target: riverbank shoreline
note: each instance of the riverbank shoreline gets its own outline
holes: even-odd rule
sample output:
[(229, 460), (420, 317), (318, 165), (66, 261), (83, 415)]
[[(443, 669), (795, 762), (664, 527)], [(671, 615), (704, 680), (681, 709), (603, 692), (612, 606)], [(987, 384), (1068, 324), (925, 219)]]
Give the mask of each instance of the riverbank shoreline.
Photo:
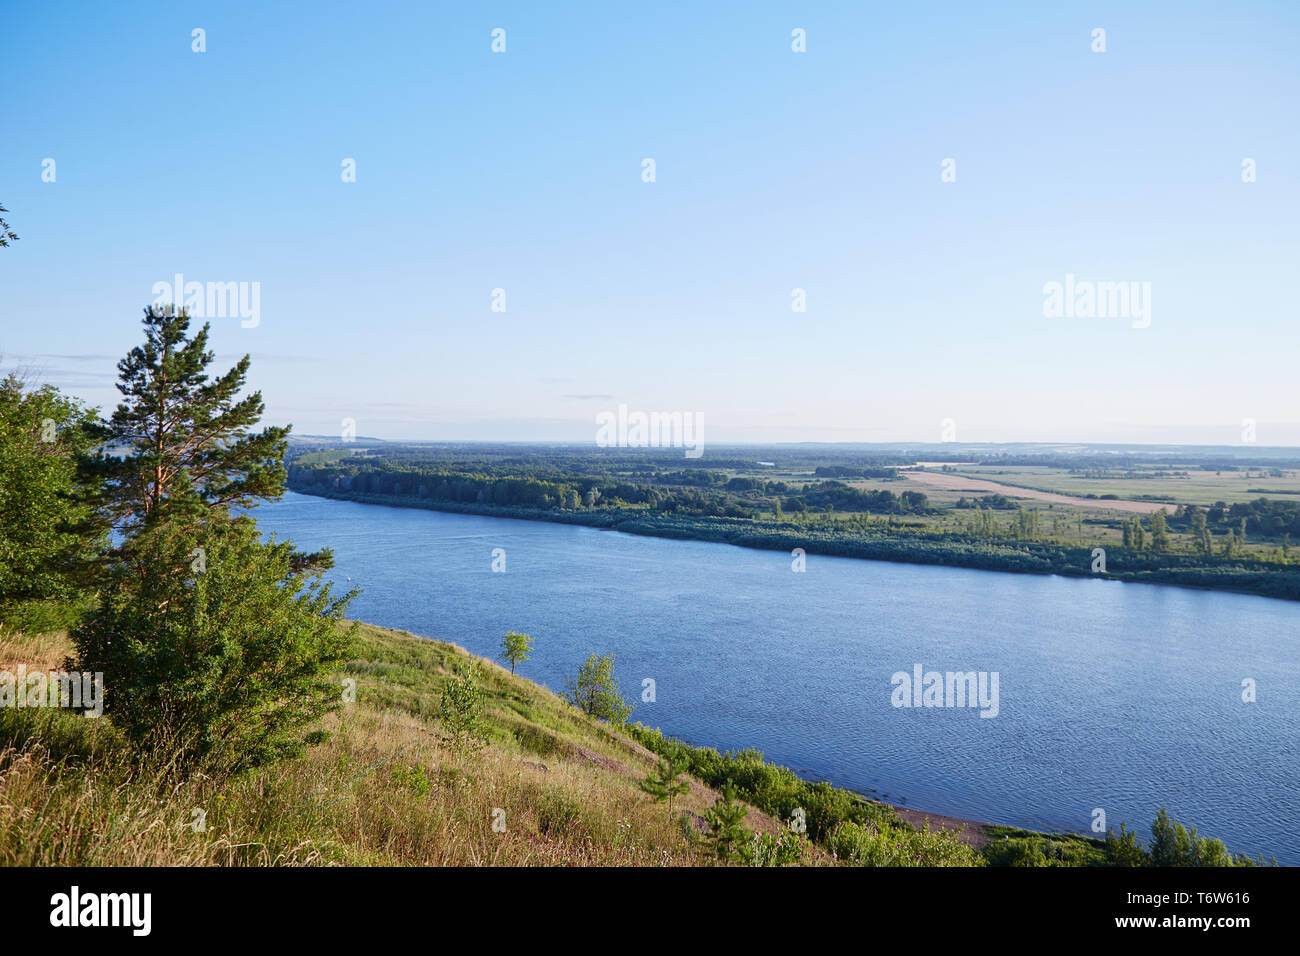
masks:
[[(1130, 570), (1116, 565), (1125, 552), (1115, 548), (1110, 567), (1105, 572), (1092, 572), (1093, 550), (1050, 546), (1014, 548), (1000, 545), (974, 550), (961, 542), (940, 542), (903, 535), (885, 536), (872, 539), (822, 539), (785, 526), (764, 533), (765, 528), (746, 527), (745, 519), (701, 518), (691, 530), (655, 525), (649, 515), (617, 511), (569, 512), (417, 499), (396, 495), (346, 492), (290, 485), (289, 490), (306, 496), (391, 507), (580, 526), (670, 540), (691, 540), (761, 550), (790, 552), (797, 548), (810, 555), (976, 570), (1153, 585), (1203, 591), (1213, 591), (1295, 602), (1300, 601), (1300, 568), (1255, 568), (1239, 563), (1213, 566), (1177, 565), (1190, 556), (1171, 554), (1162, 556), (1174, 564)], [(1149, 565), (1152, 555), (1142, 556)]]

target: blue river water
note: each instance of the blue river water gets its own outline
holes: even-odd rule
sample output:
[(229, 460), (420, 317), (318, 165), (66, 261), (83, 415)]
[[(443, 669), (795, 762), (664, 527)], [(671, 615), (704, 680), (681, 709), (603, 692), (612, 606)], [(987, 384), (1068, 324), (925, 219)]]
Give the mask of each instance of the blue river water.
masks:
[[(724, 750), (751, 747), (807, 776), (920, 810), (1034, 829), (1089, 831), (1097, 808), (1116, 829), (1123, 820), (1144, 839), (1159, 807), (1237, 850), (1300, 865), (1300, 603), (1167, 587), (810, 556), (798, 574), (788, 553), (636, 536), (584, 527), (358, 504), (294, 494), (255, 510), (260, 529), (307, 549), (334, 548), (333, 580), (364, 591), (348, 611), (353, 618), (459, 644), (491, 658), (509, 629), (531, 634), (536, 649), (519, 673), (558, 691), (591, 652), (613, 653), (624, 696), (637, 704), (632, 718), (687, 741)], [(925, 671), (971, 673), (997, 674), (996, 717), (991, 706), (903, 707), (897, 672), (911, 675), (918, 664)], [(1255, 702), (1243, 702), (1243, 681), (1254, 681)], [(653, 680), (654, 702), (642, 701), (644, 680)], [(493, 571), (494, 549), (503, 550), (505, 571)]]

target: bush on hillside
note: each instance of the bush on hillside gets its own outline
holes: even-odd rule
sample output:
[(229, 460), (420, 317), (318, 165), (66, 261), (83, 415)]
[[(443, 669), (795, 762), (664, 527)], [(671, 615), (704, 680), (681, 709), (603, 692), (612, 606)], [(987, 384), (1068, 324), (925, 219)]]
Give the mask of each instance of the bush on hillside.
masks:
[(261, 543), (251, 522), (235, 520), (200, 543), (193, 529), (158, 528), (136, 543), (144, 559), (131, 585), (110, 590), (85, 622), (73, 632), (77, 669), (103, 673), (105, 713), (126, 735), (138, 753), (162, 750), (183, 767), (201, 766), (210, 773), (232, 773), (300, 753), (308, 738), (304, 728), (341, 703), (342, 689), (326, 677), (349, 657), (350, 630), (338, 626), (352, 594), (336, 598), (317, 570), (298, 567), (290, 543)]
[(581, 668), (578, 675), (567, 679), (567, 690), (561, 696), (590, 716), (618, 725), (625, 724), (634, 706), (623, 699), (613, 673), (614, 655), (599, 656), (592, 653)]

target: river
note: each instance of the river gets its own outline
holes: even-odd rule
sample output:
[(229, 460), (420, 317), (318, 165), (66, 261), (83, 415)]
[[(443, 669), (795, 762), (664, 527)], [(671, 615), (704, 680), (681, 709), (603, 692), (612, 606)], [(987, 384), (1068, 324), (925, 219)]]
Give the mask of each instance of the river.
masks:
[[(360, 504), (293, 494), (254, 511), (261, 529), (306, 549), (334, 548), (336, 581), (364, 589), (348, 616), (456, 643), (493, 658), (507, 629), (531, 634), (536, 649), (519, 673), (558, 691), (591, 652), (613, 653), (624, 696), (638, 704), (632, 718), (689, 742), (725, 750), (753, 747), (802, 774), (920, 810), (1034, 829), (1088, 831), (1098, 808), (1116, 831), (1123, 820), (1144, 839), (1159, 808), (1242, 851), (1300, 865), (1300, 604), (1236, 594), (1091, 580), (809, 556), (800, 574), (787, 553), (629, 535), (586, 527)], [(894, 674), (967, 672), (997, 674), (997, 713), (968, 707), (900, 707)], [(1242, 701), (1246, 679), (1254, 681), (1256, 701)], [(493, 571), (494, 549), (503, 549), (505, 571)], [(653, 680), (654, 702), (641, 701), (646, 678)]]

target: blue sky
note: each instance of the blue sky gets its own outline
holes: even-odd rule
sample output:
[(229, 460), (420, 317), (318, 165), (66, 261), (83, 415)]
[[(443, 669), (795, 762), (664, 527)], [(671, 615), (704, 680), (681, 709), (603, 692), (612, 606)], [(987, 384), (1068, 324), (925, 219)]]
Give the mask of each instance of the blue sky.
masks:
[[(0, 106), (0, 203), (21, 240), (0, 252), (0, 354), (97, 405), (114, 402), (114, 361), (139, 340), (138, 318), (160, 280), (260, 283), (259, 324), (213, 317), (213, 345), (224, 363), (248, 351), (270, 422), (292, 422), (299, 433), (337, 434), (345, 417), (364, 435), (409, 439), (594, 440), (594, 415), (617, 406), (699, 414), (708, 441), (931, 441), (950, 417), (961, 440), (1238, 442), (1243, 418), (1255, 419), (1260, 444), (1300, 444), (1296, 355), (1300, 261), (1300, 5), (1289, 3), (758, 4), (92, 3), (6, 4), (0, 27), (6, 82)], [(1044, 317), (1044, 284), (1077, 280), (1151, 283), (1150, 321)], [(791, 52), (792, 29), (806, 30), (807, 53)], [(792, 289), (806, 289), (807, 312), (792, 312)], [(343, 159), (356, 160), (356, 183), (341, 182)], [(956, 182), (941, 182), (943, 159), (956, 160)], [(1242, 159), (1255, 160), (1256, 182), (1242, 183)], [(192, 29), (205, 30), (206, 53), (192, 52)], [(490, 311), (495, 288), (506, 290), (506, 312)], [(491, 52), (496, 27), (506, 30), (506, 53)], [(641, 181), (645, 157), (656, 160), (656, 182)], [(1091, 51), (1096, 27), (1106, 30), (1106, 52)], [(55, 159), (55, 182), (42, 182), (44, 159)]]

